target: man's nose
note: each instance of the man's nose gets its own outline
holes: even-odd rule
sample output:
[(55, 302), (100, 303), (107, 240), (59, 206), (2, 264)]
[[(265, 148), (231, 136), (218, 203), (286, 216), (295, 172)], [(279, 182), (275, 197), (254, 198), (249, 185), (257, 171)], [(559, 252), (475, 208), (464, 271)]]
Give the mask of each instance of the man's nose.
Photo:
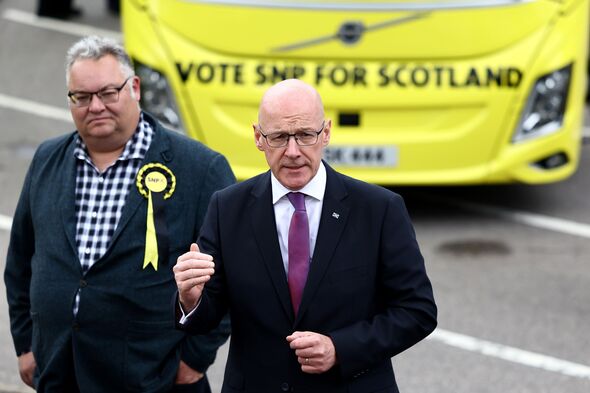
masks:
[(97, 94), (92, 94), (90, 100), (89, 106), (89, 110), (95, 112), (104, 110), (105, 106), (101, 99), (99, 98)]
[(298, 156), (300, 153), (300, 148), (298, 144), (294, 135), (290, 135), (287, 145), (287, 148), (285, 152), (285, 155), (290, 156)]

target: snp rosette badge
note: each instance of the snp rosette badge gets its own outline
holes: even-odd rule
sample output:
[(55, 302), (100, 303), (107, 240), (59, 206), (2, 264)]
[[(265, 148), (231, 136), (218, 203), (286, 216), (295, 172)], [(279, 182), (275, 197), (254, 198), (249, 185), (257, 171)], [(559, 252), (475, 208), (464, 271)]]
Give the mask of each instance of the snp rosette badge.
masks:
[(136, 185), (141, 195), (148, 199), (146, 228), (145, 251), (143, 269), (151, 264), (156, 271), (158, 268), (158, 262), (160, 258), (166, 261), (168, 249), (168, 231), (165, 216), (165, 201), (171, 197), (174, 192), (176, 185), (176, 178), (172, 171), (167, 167), (160, 163), (148, 163), (139, 170), (136, 181)]

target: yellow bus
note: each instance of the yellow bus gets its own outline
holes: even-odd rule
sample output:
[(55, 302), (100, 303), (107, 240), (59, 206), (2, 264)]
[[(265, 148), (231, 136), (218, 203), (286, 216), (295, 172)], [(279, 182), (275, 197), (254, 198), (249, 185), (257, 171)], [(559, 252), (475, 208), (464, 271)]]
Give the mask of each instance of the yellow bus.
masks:
[(226, 155), (238, 179), (246, 179), (267, 169), (264, 158), (254, 146), (251, 124), (257, 122), (257, 107), (263, 92), (274, 83), (287, 78), (298, 78), (316, 86), (325, 101), (326, 117), (333, 120), (332, 140), (324, 155), (326, 161), (349, 176), (384, 185), (447, 185), (499, 183), (545, 183), (563, 180), (576, 170), (580, 153), (587, 74), (589, 0), (422, 0), (416, 1), (124, 0), (122, 4), (122, 26), (125, 44), (142, 80), (142, 107), (169, 125)]

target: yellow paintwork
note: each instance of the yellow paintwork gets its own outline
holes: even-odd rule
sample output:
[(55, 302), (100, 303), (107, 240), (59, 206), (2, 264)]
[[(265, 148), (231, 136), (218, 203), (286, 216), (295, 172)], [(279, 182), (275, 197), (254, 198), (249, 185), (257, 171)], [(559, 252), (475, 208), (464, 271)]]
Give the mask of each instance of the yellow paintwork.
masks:
[[(588, 37), (588, 0), (555, 1), (540, 0), (490, 8), (454, 9), (431, 11), (338, 11), (218, 5), (186, 0), (123, 0), (122, 24), (126, 48), (134, 59), (165, 74), (173, 89), (186, 132), (227, 156), (239, 180), (254, 176), (267, 168), (263, 155), (254, 147), (252, 126), (257, 120), (257, 106), (263, 92), (281, 78), (297, 76), (316, 86), (323, 97), (327, 117), (333, 120), (331, 146), (352, 145), (392, 145), (397, 147), (398, 159), (396, 167), (380, 168), (336, 167), (354, 177), (379, 184), (472, 184), (516, 182), (541, 183), (558, 181), (572, 174), (578, 166), (585, 90)], [(563, 127), (555, 133), (515, 143), (511, 139), (536, 79), (569, 64), (573, 65)], [(279, 50), (289, 45), (335, 34), (344, 21), (357, 21), (369, 26), (409, 17), (417, 17), (397, 25), (365, 31), (360, 41), (349, 45), (333, 39), (293, 49)], [(549, 171), (533, 167), (531, 163), (557, 152), (563, 152), (571, 159), (567, 165)], [(358, 127), (338, 125), (339, 113), (357, 113), (361, 121)], [(488, 72), (516, 81), (512, 87), (504, 78), (501, 87), (492, 81), (486, 86)], [(477, 79), (480, 85), (456, 86)], [(330, 1), (323, 4), (354, 3)], [(411, 83), (413, 71), (416, 83)]]

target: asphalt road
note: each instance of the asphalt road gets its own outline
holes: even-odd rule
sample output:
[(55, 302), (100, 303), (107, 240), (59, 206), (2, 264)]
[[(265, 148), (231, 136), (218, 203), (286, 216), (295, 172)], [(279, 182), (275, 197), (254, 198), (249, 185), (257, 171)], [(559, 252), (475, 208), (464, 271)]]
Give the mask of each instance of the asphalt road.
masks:
[[(590, 144), (583, 147), (580, 169), (572, 178), (558, 184), (538, 186), (515, 185), (511, 186), (444, 188), (396, 188), (406, 199), (434, 286), (439, 311), (439, 329), (428, 339), (393, 359), (401, 392), (407, 393), (489, 393), (495, 392), (540, 393), (586, 393), (590, 391), (590, 222)], [(9, 234), (7, 230), (27, 167), (35, 149), (42, 140), (69, 131), (72, 127), (65, 100), (63, 60), (66, 51), (87, 25), (118, 32), (118, 19), (105, 11), (105, 1), (78, 1), (86, 13), (76, 24), (48, 25), (31, 19), (35, 1), (31, 0), (0, 0), (0, 181), (2, 192), (0, 200), (0, 266), (3, 270)], [(3, 282), (0, 288), (0, 342), (0, 392), (29, 392), (19, 380), (9, 329)], [(223, 347), (210, 373), (214, 391), (219, 391), (227, 350)]]

